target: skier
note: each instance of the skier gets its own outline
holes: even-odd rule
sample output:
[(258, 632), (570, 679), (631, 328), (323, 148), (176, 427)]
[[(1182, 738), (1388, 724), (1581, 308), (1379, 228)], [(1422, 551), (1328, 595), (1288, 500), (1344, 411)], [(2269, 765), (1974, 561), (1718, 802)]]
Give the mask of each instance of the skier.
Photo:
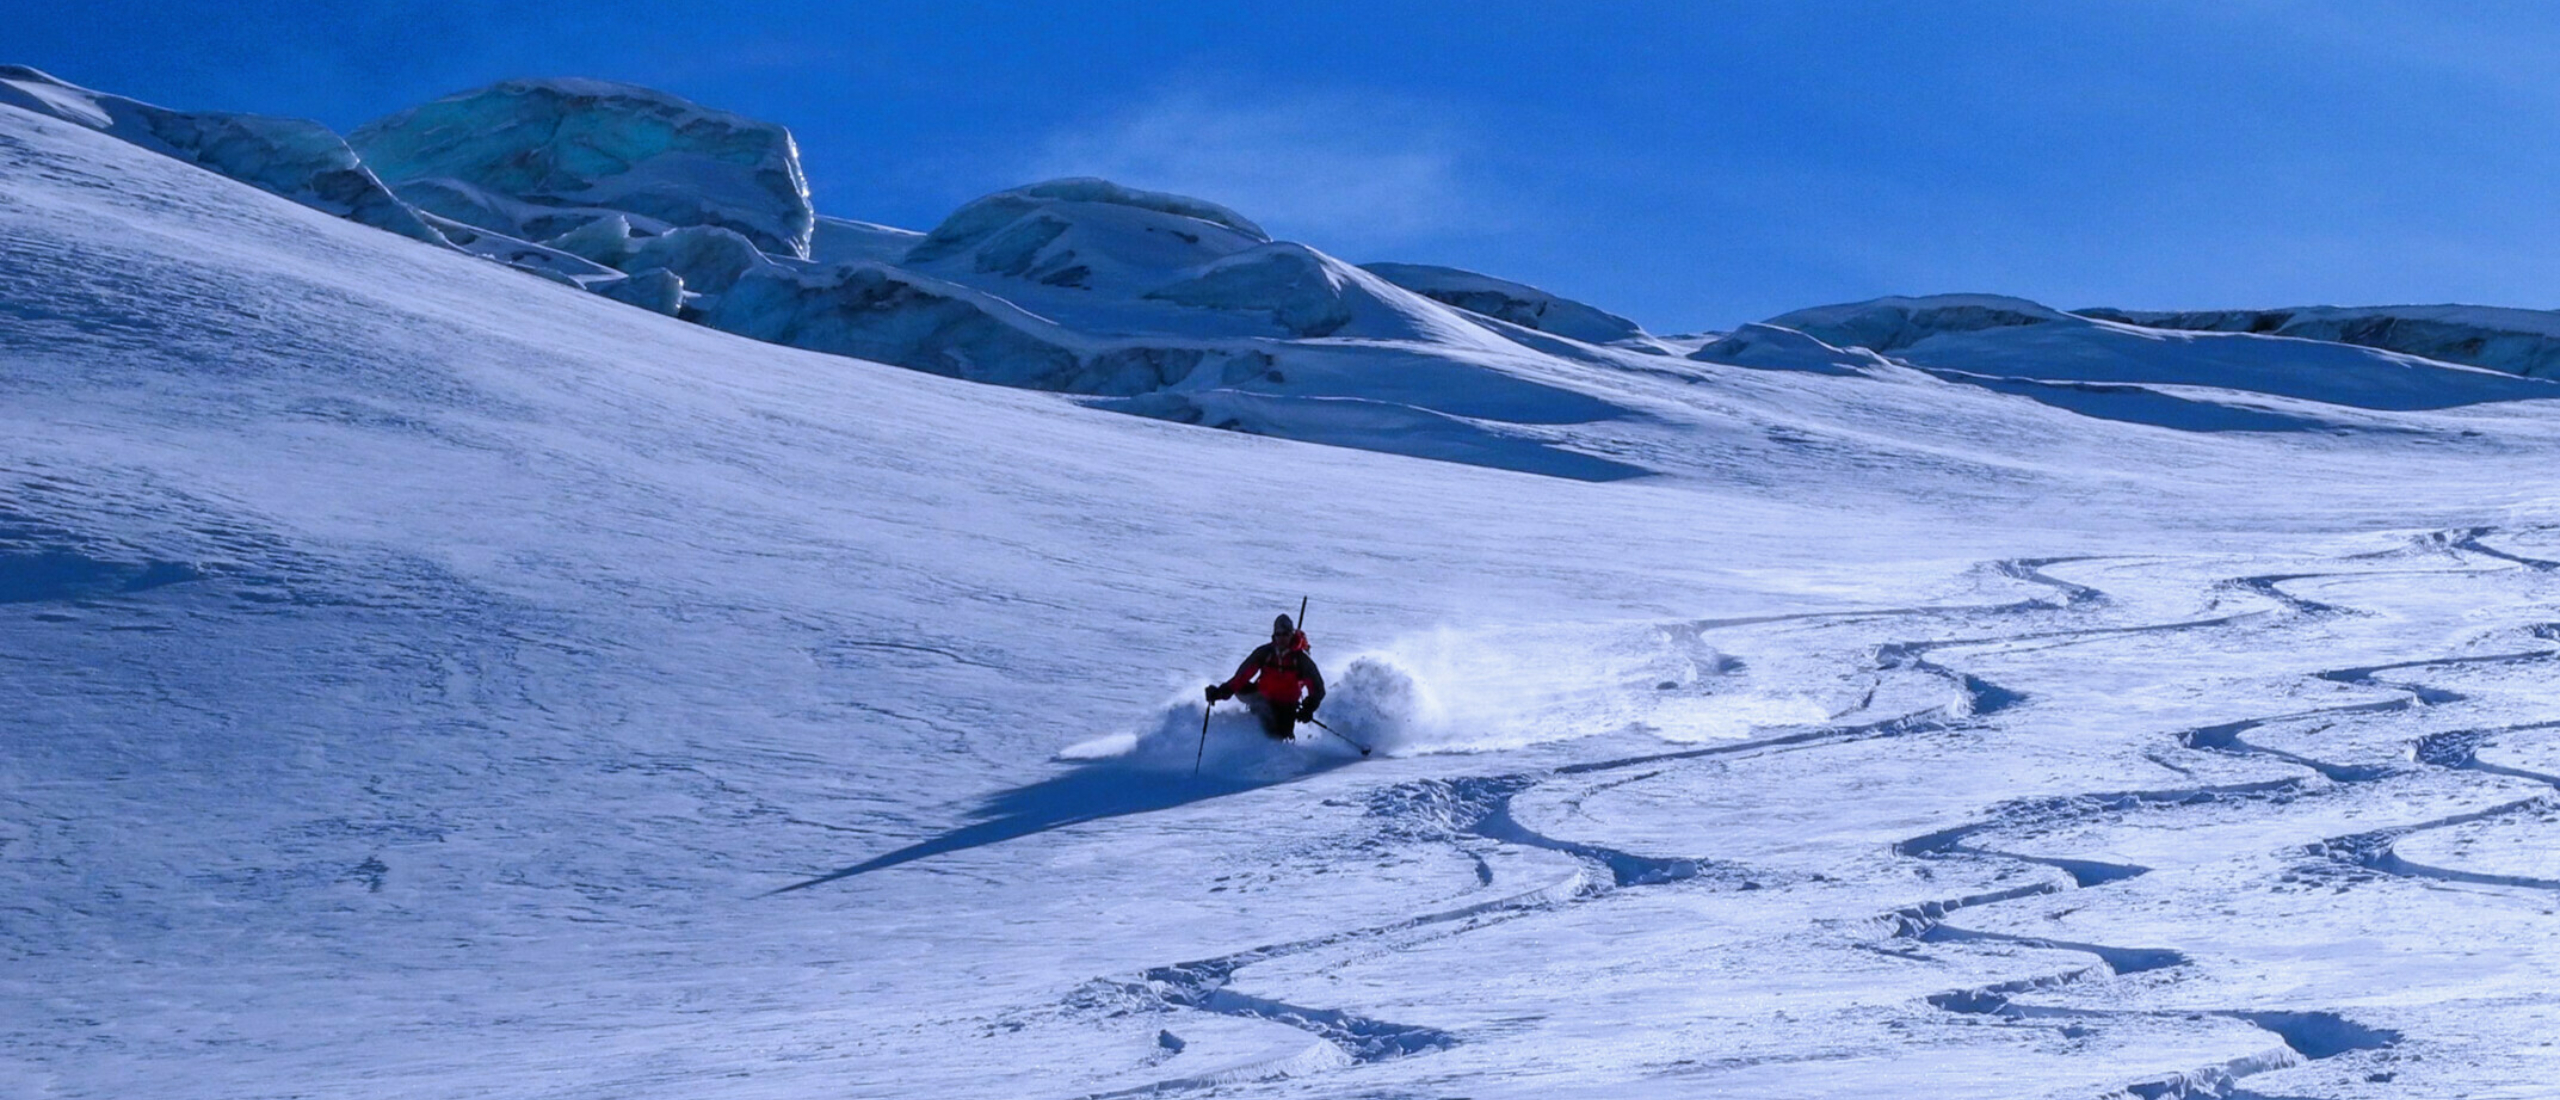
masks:
[(1237, 695), (1257, 717), (1270, 737), (1282, 740), (1294, 739), (1294, 724), (1312, 720), (1326, 692), (1320, 671), (1309, 655), (1309, 642), (1285, 613), (1274, 620), (1271, 643), (1255, 648), (1228, 682), (1209, 685), (1204, 693), (1211, 704)]

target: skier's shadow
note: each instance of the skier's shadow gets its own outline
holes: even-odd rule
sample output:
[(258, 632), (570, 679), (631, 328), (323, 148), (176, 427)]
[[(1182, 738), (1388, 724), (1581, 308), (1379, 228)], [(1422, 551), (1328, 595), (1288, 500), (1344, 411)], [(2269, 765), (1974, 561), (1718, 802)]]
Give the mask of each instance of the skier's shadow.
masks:
[(1349, 761), (1320, 759), (1304, 770), (1286, 776), (1262, 778), (1156, 772), (1113, 763), (1085, 764), (1058, 776), (989, 796), (971, 813), (976, 822), (844, 868), (770, 891), (766, 896), (800, 890), (937, 855), (985, 846), (1091, 821), (1157, 811), (1319, 774)]

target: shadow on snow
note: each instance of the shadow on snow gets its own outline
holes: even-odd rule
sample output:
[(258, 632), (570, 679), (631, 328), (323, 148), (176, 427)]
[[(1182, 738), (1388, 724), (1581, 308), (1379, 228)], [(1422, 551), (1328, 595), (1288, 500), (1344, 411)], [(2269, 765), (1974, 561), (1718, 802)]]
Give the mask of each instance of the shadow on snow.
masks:
[(770, 891), (766, 896), (796, 891), (935, 856), (999, 843), (1093, 821), (1163, 810), (1320, 774), (1353, 760), (1310, 753), (1300, 768), (1286, 775), (1258, 777), (1205, 773), (1198, 776), (1133, 767), (1122, 759), (1079, 764), (1063, 774), (988, 796), (971, 814), (974, 822), (847, 867)]

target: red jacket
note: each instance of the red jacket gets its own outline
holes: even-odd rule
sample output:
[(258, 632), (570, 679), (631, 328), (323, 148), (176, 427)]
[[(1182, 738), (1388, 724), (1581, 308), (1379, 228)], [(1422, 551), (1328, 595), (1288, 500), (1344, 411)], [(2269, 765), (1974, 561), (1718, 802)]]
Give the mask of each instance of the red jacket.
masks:
[(1266, 644), (1255, 649), (1225, 685), (1229, 691), (1240, 694), (1251, 687), (1273, 703), (1295, 706), (1303, 695), (1308, 701), (1320, 703), (1326, 691), (1320, 671), (1309, 655), (1309, 642), (1304, 632), (1296, 632), (1286, 651), (1276, 649), (1275, 644)]

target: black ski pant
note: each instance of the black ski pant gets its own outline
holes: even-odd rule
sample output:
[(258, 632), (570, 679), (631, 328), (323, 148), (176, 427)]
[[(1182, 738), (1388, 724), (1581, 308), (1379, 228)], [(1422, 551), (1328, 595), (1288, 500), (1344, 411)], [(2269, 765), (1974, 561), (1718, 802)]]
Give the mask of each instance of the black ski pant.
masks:
[(1261, 723), (1267, 735), (1275, 739), (1294, 739), (1295, 706), (1274, 701), (1256, 691), (1248, 690), (1237, 697)]

